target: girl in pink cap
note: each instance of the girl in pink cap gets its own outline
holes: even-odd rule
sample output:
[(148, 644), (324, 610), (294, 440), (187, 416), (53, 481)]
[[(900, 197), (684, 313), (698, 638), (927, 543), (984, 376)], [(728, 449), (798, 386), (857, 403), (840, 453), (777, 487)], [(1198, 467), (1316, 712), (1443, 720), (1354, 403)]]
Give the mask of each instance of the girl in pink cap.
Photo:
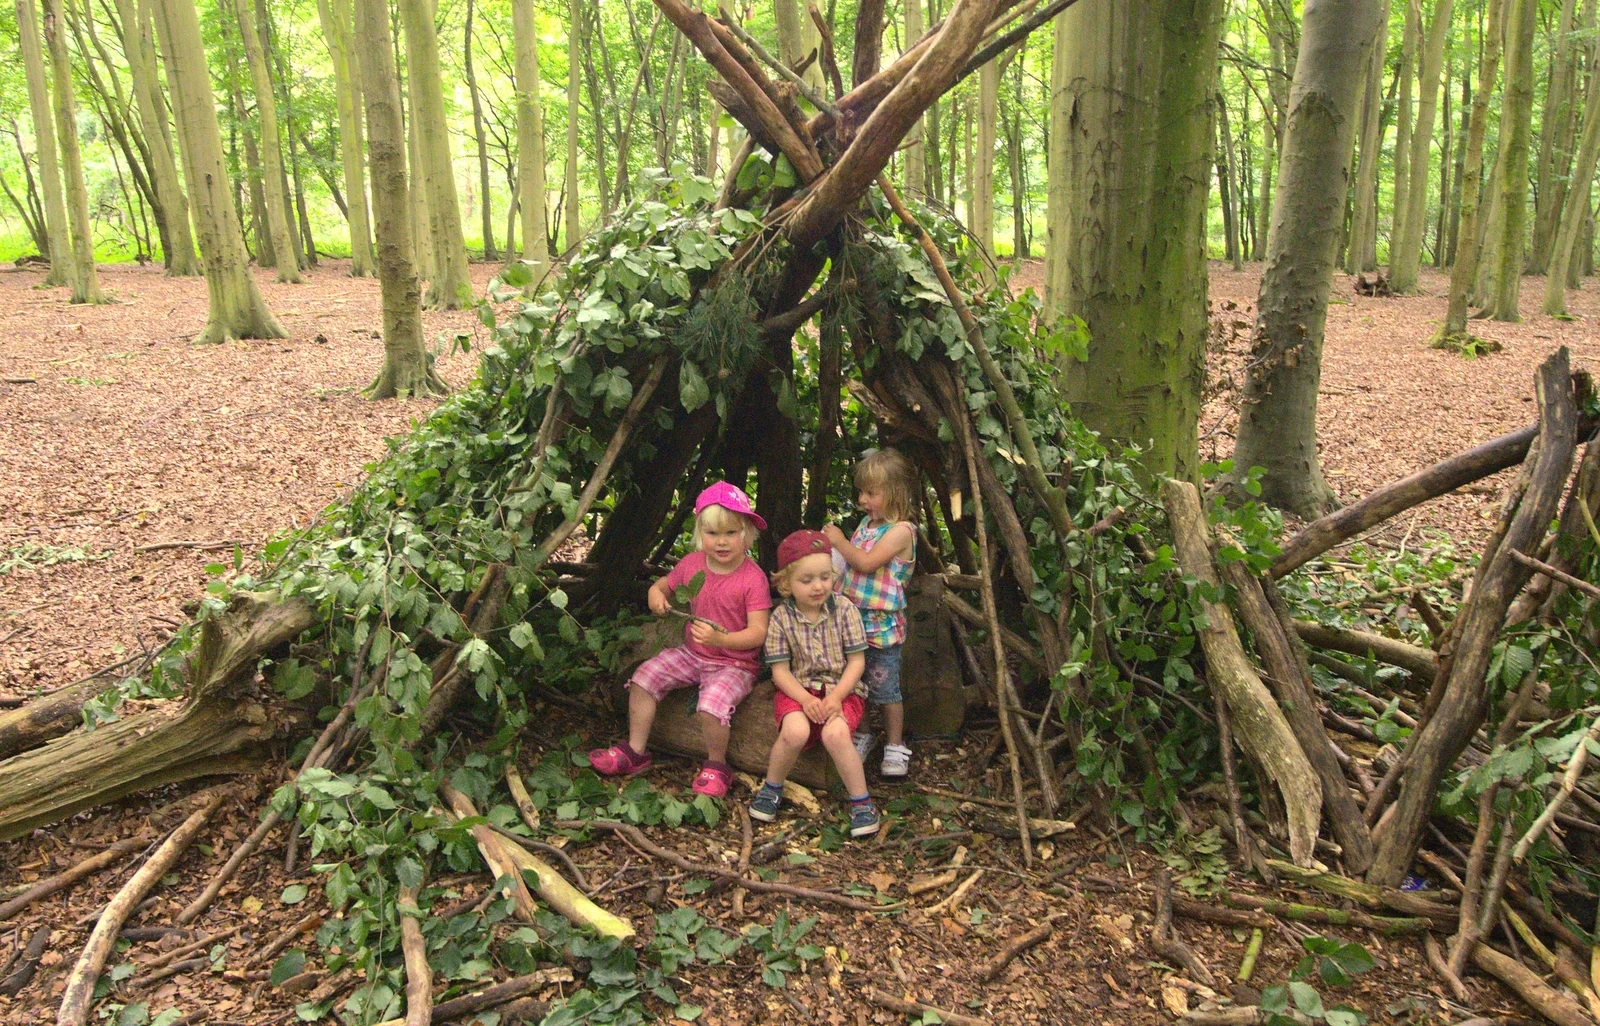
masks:
[(654, 583), (647, 594), (651, 612), (666, 616), (675, 590), (701, 575), (703, 583), (690, 605), (684, 645), (665, 650), (641, 664), (629, 682), (629, 740), (589, 753), (591, 766), (600, 774), (631, 776), (644, 772), (653, 764), (646, 747), (659, 702), (668, 692), (687, 686), (698, 686), (697, 714), (708, 757), (693, 782), (694, 792), (721, 798), (727, 793), (731, 772), (725, 760), (733, 712), (750, 691), (758, 673), (772, 604), (767, 577), (746, 553), (766, 524), (754, 511), (749, 495), (729, 483), (719, 482), (702, 491), (695, 504), (695, 539), (698, 550), (684, 557), (669, 574)]

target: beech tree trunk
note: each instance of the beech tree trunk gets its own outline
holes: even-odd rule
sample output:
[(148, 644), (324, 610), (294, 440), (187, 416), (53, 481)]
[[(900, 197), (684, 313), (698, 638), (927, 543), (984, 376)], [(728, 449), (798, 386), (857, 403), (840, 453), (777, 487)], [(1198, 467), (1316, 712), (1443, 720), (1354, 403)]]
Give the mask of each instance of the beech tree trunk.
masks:
[[(920, 120), (906, 138), (904, 182), (907, 195), (919, 200), (925, 198), (927, 185), (926, 118)], [(924, 34), (922, 0), (904, 0), (905, 47), (909, 47)]]
[(289, 226), (291, 215), (283, 184), (282, 151), (274, 92), (262, 45), (253, 17), (252, 0), (234, 0), (234, 7), (255, 94), (260, 138), (260, 150), (267, 225), (272, 241), (272, 250), (279, 283), (302, 283)]
[(1536, 164), (1534, 228), (1526, 271), (1530, 274), (1545, 274), (1569, 183), (1567, 177), (1573, 156), (1571, 125), (1574, 116), (1575, 70), (1571, 58), (1576, 0), (1563, 0), (1554, 34), (1555, 50), (1550, 59), (1547, 91), (1544, 102)]
[(1479, 66), (1477, 92), (1473, 101), (1465, 144), (1457, 250), (1452, 270), (1446, 317), (1439, 333), (1439, 338), (1457, 338), (1465, 336), (1469, 296), (1477, 276), (1481, 249), (1480, 245), (1479, 214), (1482, 190), (1483, 152), (1489, 105), (1501, 53), (1502, 17), (1504, 6), (1502, 0), (1489, 0), (1483, 52)]
[(105, 303), (106, 299), (100, 288), (94, 260), (94, 247), (77, 125), (70, 56), (66, 40), (66, 22), (62, 0), (46, 0), (44, 35), (51, 55), (52, 71), (52, 92), (55, 123), (59, 127), (58, 140), (69, 227), (71, 268), (72, 303), (96, 305)]
[(358, 49), (354, 45), (354, 29), (350, 0), (318, 0), (319, 18), (327, 41), (334, 74), (341, 158), (346, 198), (346, 216), (351, 248), (351, 277), (369, 277), (375, 273), (365, 177), (364, 135), (362, 123), (362, 94)]
[(159, 198), (165, 223), (166, 245), (164, 255), (167, 274), (174, 276), (190, 276), (203, 273), (195, 248), (189, 205), (180, 180), (170, 132), (166, 119), (167, 108), (161, 91), (153, 33), (150, 27), (150, 0), (117, 0), (123, 47), (131, 76), (133, 95), (147, 152), (151, 184)]
[(227, 172), (198, 16), (191, 0), (154, 0), (157, 26), (168, 60), (168, 79), (192, 203), (198, 242), (204, 263), (208, 295), (207, 321), (195, 343), (219, 343), (231, 338), (282, 338), (288, 335), (266, 306), (250, 271)]
[(481, 232), (485, 259), (492, 262), (499, 259), (494, 232), (490, 185), (489, 162), (481, 99), (472, 59), (473, 27), (473, 5), (468, 1), (463, 35), (464, 53), (464, 68), (472, 106), (474, 135), (479, 173), (479, 200)]
[(1067, 12), (1063, 12), (1053, 19), (1053, 53), (1050, 73), (1047, 117), (1049, 139), (1046, 158), (1047, 190), (1047, 241), (1045, 257), (1044, 314), (1047, 321), (1052, 321), (1066, 313), (1069, 291), (1070, 257), (1067, 241), (1070, 234), (1071, 174), (1071, 113), (1068, 93), (1069, 51)]
[[(1377, 187), (1382, 145), (1383, 70), (1387, 46), (1373, 46), (1368, 50), (1367, 78), (1363, 97), (1358, 169), (1349, 240), (1346, 248), (1345, 271), (1353, 274), (1376, 270)], [(1383, 0), (1379, 20), (1379, 35), (1386, 43), (1390, 6), (1389, 0)]]
[(1591, 74), (1584, 114), (1582, 135), (1572, 169), (1571, 182), (1557, 220), (1558, 228), (1547, 272), (1543, 312), (1553, 316), (1567, 317), (1565, 293), (1575, 261), (1576, 246), (1583, 228), (1589, 217), (1589, 197), (1600, 151), (1600, 74)]
[(380, 283), (384, 344), (384, 364), (377, 378), (367, 387), (366, 394), (374, 400), (409, 395), (442, 394), (448, 390), (433, 369), (423, 343), (421, 316), (421, 290), (412, 250), (412, 221), (407, 199), (408, 188), (398, 79), (394, 62), (387, 0), (355, 0), (357, 25), (356, 40), (363, 57), (363, 89), (366, 105), (377, 266)]
[(45, 218), (49, 248), (43, 255), (49, 258), (50, 268), (45, 280), (45, 285), (70, 285), (72, 281), (73, 257), (56, 140), (55, 121), (43, 59), (43, 47), (33, 0), (17, 0), (16, 7), (19, 41), (23, 56), (39, 166), (40, 190), (43, 194)]
[(1406, 205), (1410, 197), (1410, 187), (1413, 117), (1413, 88), (1416, 72), (1416, 53), (1421, 35), (1419, 0), (1402, 0), (1405, 5), (1401, 60), (1398, 71), (1397, 135), (1393, 161), (1393, 203), (1389, 257), (1392, 264), (1400, 229), (1404, 222)]
[(580, 27), (582, 15), (580, 7), (581, 0), (572, 0), (569, 6), (567, 117), (567, 147), (564, 182), (565, 236), (560, 248), (567, 251), (577, 243), (582, 234), (581, 202), (579, 188), (578, 162), (579, 158), (580, 78), (580, 60), (581, 46)]
[(1067, 10), (1070, 189), (1068, 311), (1085, 319), (1090, 337), (1088, 362), (1066, 367), (1067, 391), (1076, 411), (1107, 440), (1140, 444), (1146, 472), (1187, 477), (1198, 474), (1197, 427), (1207, 331), (1207, 291), (1204, 233), (1213, 133), (1210, 117), (1224, 4), (1217, 0), (1159, 0), (1142, 4), (1079, 4)]
[(1507, 19), (1508, 39), (1514, 32), (1516, 45), (1508, 57), (1505, 88), (1500, 120), (1505, 160), (1504, 172), (1496, 184), (1501, 193), (1502, 218), (1496, 247), (1493, 292), (1488, 305), (1490, 318), (1501, 321), (1520, 322), (1519, 299), (1527, 221), (1528, 176), (1534, 77), (1533, 72), (1534, 40), (1537, 17), (1537, 0), (1515, 0), (1515, 17)]
[(406, 43), (408, 70), (420, 162), (413, 170), (412, 185), (426, 191), (428, 220), (432, 236), (433, 265), (424, 305), (460, 310), (472, 301), (472, 287), (462, 226), (443, 99), (443, 90), (432, 0), (403, 0), (401, 5)]
[(1289, 104), (1286, 137), (1265, 269), (1259, 290), (1255, 335), (1247, 368), (1234, 461), (1237, 482), (1253, 467), (1265, 467), (1261, 499), (1310, 520), (1338, 504), (1321, 473), (1317, 452), (1316, 413), (1327, 306), (1350, 181), (1350, 166), (1357, 108), (1366, 68), (1365, 59), (1380, 24), (1381, 0), (1319, 0), (1306, 11)]
[(519, 190), (524, 260), (530, 264), (535, 281), (543, 274), (549, 259), (546, 213), (546, 152), (534, 5), (532, 0), (513, 0), (512, 9), (515, 51)]
[(1438, 103), (1439, 81), (1444, 62), (1444, 50), (1450, 34), (1453, 0), (1436, 0), (1433, 15), (1423, 44), (1416, 120), (1411, 133), (1407, 196), (1391, 250), (1389, 279), (1391, 288), (1409, 293), (1416, 291), (1428, 203), (1430, 151)]
[(983, 252), (978, 260), (986, 281), (992, 282), (992, 273), (989, 269), (993, 256), (994, 234), (994, 160), (999, 82), (1002, 71), (1001, 60), (997, 59), (983, 66), (979, 72), (979, 94), (975, 133), (976, 138), (972, 176), (972, 207), (970, 215), (969, 229)]

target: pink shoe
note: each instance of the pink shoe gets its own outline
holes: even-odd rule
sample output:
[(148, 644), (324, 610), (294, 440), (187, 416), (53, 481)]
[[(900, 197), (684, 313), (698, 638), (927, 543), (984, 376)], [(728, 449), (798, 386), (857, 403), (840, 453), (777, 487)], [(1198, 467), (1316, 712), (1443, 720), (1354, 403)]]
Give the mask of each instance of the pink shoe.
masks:
[(721, 798), (727, 794), (731, 779), (731, 769), (726, 763), (709, 761), (703, 764), (693, 783), (692, 788), (695, 793)]
[(648, 752), (641, 754), (634, 752), (625, 741), (604, 749), (591, 750), (588, 754), (591, 766), (597, 773), (607, 776), (622, 776), (631, 777), (649, 770), (654, 760)]

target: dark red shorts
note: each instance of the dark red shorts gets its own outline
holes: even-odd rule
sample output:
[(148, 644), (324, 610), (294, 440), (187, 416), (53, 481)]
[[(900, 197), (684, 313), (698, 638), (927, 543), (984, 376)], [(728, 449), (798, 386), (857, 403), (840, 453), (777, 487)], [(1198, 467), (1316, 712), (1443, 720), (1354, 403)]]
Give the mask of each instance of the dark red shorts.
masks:
[[(864, 716), (865, 703), (859, 694), (853, 693), (844, 699), (841, 705), (841, 715), (853, 734)], [(790, 713), (805, 715), (800, 703), (779, 690), (774, 696), (774, 716), (780, 730), (786, 716)], [(808, 739), (804, 747), (808, 749), (819, 743), (824, 724), (819, 724), (808, 720), (810, 731)]]

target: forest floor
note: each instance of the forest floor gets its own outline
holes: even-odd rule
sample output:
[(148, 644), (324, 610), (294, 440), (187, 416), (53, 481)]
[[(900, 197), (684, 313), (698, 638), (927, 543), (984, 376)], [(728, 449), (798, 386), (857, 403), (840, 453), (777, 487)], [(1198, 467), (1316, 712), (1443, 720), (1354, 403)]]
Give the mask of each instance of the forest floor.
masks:
[[(308, 522), (342, 495), (432, 401), (369, 403), (358, 394), (381, 364), (377, 286), (328, 261), (298, 287), (257, 279), (291, 338), (189, 348), (205, 317), (205, 283), (164, 278), (156, 268), (103, 267), (101, 284), (120, 302), (99, 308), (69, 307), (62, 290), (40, 290), (41, 271), (0, 272), (0, 308), (9, 330), (0, 358), (0, 477), (9, 487), (0, 515), (0, 701), (58, 686), (162, 641), (205, 587), (207, 563), (231, 563), (236, 542), (247, 570), (270, 537)], [(822, 916), (806, 939), (829, 952), (782, 991), (763, 986), (749, 952), (729, 966), (684, 969), (680, 999), (706, 1008), (702, 1023), (905, 1021), (860, 999), (869, 985), (997, 1023), (1169, 1023), (1175, 1005), (1196, 999), (1146, 949), (1156, 855), (1122, 835), (1086, 829), (1047, 842), (1037, 871), (1022, 874), (1018, 846), (978, 830), (926, 844), (914, 837), (965, 832), (983, 808), (901, 786), (882, 789), (897, 820), (887, 838), (824, 853), (800, 830), (774, 868), (800, 886), (857, 885), (898, 898), (911, 871), (939, 864), (955, 842), (970, 847), (969, 866), (989, 869), (956, 910), (887, 917), (794, 905), (790, 914)], [(1570, 294), (1574, 322), (1533, 315), (1520, 325), (1474, 322), (1473, 329), (1506, 349), (1473, 361), (1425, 347), (1443, 312), (1445, 279), (1425, 270), (1422, 296), (1380, 299), (1357, 296), (1343, 274), (1334, 283), (1319, 411), (1325, 473), (1345, 500), (1467, 447), (1533, 422), (1533, 368), (1555, 345), (1570, 345), (1576, 365), (1600, 365), (1600, 283)], [(289, 1023), (304, 996), (277, 992), (260, 974), (238, 976), (237, 964), (302, 915), (326, 906), (316, 873), (282, 873), (283, 836), (276, 832), (198, 925), (204, 933), (242, 927), (227, 944), (230, 972), (193, 970), (138, 996), (154, 1013), (175, 1006), (217, 1025)], [(86, 921), (126, 875), (119, 869), (36, 904), (0, 929), (0, 962), (39, 924), (55, 928), (40, 976), (14, 1002), (0, 997), (0, 1022), (51, 1022), (66, 975), (89, 930)], [(182, 790), (137, 799), (0, 847), (0, 893), (59, 871), (113, 841), (173, 818)], [(1380, 966), (1340, 995), (1380, 1022), (1455, 1022), (1466, 1012), (1446, 1002), (1416, 943), (1354, 931), (1329, 931), (1365, 944)], [(1232, 447), (1229, 389), (1246, 350), (1259, 264), (1239, 273), (1213, 262), (1214, 346), (1202, 454), (1222, 459)], [(251, 827), (259, 803), (246, 783), (133, 924), (168, 924)], [(573, 852), (600, 892), (596, 900), (650, 930), (643, 884), (666, 870), (605, 835)], [(1492, 488), (1475, 488), (1434, 501), (1390, 529), (1391, 541), (1453, 543), (1463, 556), (1476, 549), (1496, 505)], [(978, 728), (961, 740), (919, 744), (916, 781), (968, 796), (997, 793), (1002, 778), (974, 764), (990, 733)], [(740, 852), (738, 817), (728, 814), (715, 829), (656, 830), (658, 840), (701, 862), (731, 862)], [(1226, 982), (1244, 950), (1244, 931), (1178, 919), (1177, 931)], [(686, 903), (728, 931), (771, 921), (783, 902), (750, 900), (745, 923), (732, 920), (728, 893), (690, 897), (674, 882), (659, 910)], [(1053, 916), (1055, 933), (987, 985), (978, 979), (982, 965), (1006, 940)], [(1300, 955), (1296, 934), (1269, 934), (1252, 984), (1283, 983)], [(604, 741), (610, 728), (553, 707), (527, 749), (578, 733)], [(1526, 1015), (1512, 996), (1474, 976), (1473, 1005), (1483, 1014)], [(425, 314), (428, 335), (484, 332), (470, 310)], [(664, 760), (649, 777), (656, 787), (685, 791), (692, 767)], [(476, 356), (444, 353), (437, 366), (454, 386), (471, 379)], [(1543, 279), (1523, 280), (1523, 308), (1537, 309)], [(142, 941), (112, 962), (147, 959), (160, 944)], [(304, 902), (285, 904), (282, 890), (294, 882), (312, 885)], [(756, 843), (797, 822), (792, 811), (778, 827), (758, 829)], [(1015, 285), (1037, 284), (1037, 264), (1012, 277)], [(486, 885), (483, 875), (457, 882), (463, 896)], [(481, 287), (496, 268), (476, 264), (473, 278)]]

